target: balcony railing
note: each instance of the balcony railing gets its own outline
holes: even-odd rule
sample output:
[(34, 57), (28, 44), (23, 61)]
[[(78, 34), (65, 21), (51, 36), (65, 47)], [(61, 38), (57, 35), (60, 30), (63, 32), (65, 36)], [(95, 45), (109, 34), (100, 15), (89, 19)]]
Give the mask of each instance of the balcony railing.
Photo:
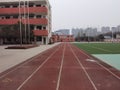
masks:
[[(48, 24), (48, 20), (45, 18), (34, 18), (30, 19), (29, 20), (27, 19), (22, 19), (22, 23), (25, 24), (39, 25), (47, 25)], [(0, 19), (0, 25), (11, 25), (16, 24), (21, 20), (17, 19)]]
[[(29, 22), (30, 24), (37, 25), (47, 25), (48, 24), (48, 20), (46, 18), (42, 18), (40, 19), (30, 19)], [(25, 21), (25, 20), (24, 19), (24, 21)]]
[[(19, 14), (19, 7), (15, 8), (0, 8), (0, 13), (1, 15), (8, 14)], [(31, 13), (35, 14), (33, 13), (37, 13), (40, 14), (38, 13), (43, 14), (47, 14), (47, 12), (48, 12), (46, 7), (29, 7), (29, 11), (30, 15)], [(23, 13), (24, 15), (24, 12), (28, 13), (28, 8), (23, 9), (25, 8), (21, 8), (20, 10), (22, 15)]]
[(33, 30), (33, 34), (36, 36), (48, 36), (48, 31), (46, 30)]
[(0, 25), (10, 25), (17, 24), (19, 20), (17, 19), (0, 19)]

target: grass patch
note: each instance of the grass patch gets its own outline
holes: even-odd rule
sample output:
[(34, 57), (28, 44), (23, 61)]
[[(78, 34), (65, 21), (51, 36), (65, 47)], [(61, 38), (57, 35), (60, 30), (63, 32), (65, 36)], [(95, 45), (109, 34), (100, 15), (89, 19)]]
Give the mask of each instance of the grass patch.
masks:
[(74, 43), (74, 45), (75, 45), (81, 49), (86, 51), (87, 52), (91, 54), (120, 54), (120, 43)]

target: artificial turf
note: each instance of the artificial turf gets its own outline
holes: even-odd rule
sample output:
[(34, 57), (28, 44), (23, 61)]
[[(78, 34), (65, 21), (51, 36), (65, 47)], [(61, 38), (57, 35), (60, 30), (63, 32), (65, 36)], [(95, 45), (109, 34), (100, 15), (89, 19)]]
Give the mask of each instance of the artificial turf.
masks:
[(120, 43), (74, 43), (74, 45), (75, 45), (81, 49), (86, 51), (87, 52), (91, 54), (120, 54)]

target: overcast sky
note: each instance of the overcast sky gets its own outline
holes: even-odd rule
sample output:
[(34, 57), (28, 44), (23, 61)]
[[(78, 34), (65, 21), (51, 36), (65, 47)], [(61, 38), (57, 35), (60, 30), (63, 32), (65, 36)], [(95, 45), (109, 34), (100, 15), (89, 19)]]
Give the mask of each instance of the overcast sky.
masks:
[(49, 0), (52, 7), (52, 26), (53, 30), (56, 30), (66, 28), (70, 29), (73, 28), (85, 28), (89, 26), (89, 27), (93, 27), (110, 26), (116, 26), (120, 24), (120, 0)]

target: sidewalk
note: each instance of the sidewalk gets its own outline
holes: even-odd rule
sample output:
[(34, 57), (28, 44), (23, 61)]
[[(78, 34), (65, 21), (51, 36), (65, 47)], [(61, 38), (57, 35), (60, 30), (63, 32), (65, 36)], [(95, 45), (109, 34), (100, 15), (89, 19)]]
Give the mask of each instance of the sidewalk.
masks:
[(54, 43), (56, 44), (48, 45), (41, 45), (38, 47), (27, 49), (21, 49), (23, 50), (19, 49), (3, 49), (5, 48), (8, 46), (0, 46), (0, 73), (18, 64), (34, 56), (35, 56), (40, 53), (46, 50), (55, 46), (59, 44), (60, 43)]

